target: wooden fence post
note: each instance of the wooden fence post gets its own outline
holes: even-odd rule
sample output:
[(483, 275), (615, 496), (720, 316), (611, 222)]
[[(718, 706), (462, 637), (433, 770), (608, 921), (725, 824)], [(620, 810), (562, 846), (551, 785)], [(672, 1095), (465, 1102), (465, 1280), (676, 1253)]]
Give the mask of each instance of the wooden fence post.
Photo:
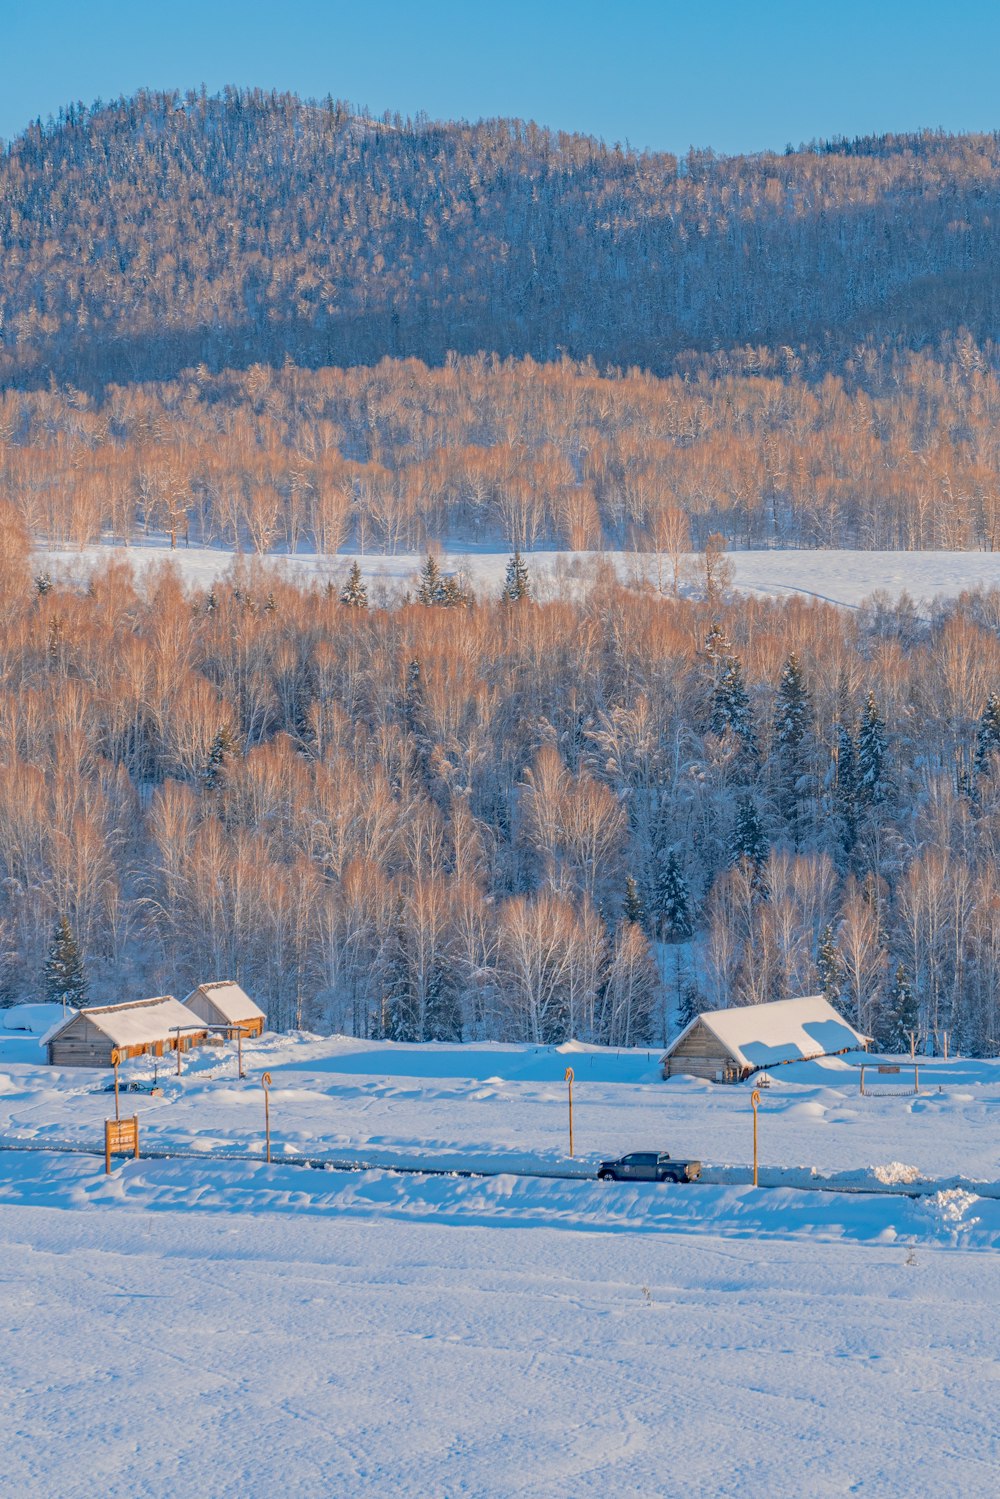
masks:
[(569, 1136), (569, 1155), (572, 1159), (574, 1155), (573, 1105), (573, 1083), (575, 1074), (572, 1067), (566, 1067), (564, 1080), (568, 1083)]
[(264, 1090), (265, 1112), (266, 1158), (267, 1163), (271, 1164), (271, 1146), (269, 1116), (269, 1090), (271, 1083), (271, 1077), (269, 1072), (263, 1072), (261, 1079), (261, 1083)]
[(757, 1118), (760, 1095), (758, 1090), (754, 1089), (751, 1096), (751, 1100), (753, 1111), (753, 1184), (756, 1189), (758, 1185), (758, 1122)]

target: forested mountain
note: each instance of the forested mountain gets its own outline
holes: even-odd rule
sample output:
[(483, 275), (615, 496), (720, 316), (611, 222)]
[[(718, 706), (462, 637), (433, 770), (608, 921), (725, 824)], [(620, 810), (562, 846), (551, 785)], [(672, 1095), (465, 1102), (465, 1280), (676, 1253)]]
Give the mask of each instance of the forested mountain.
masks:
[(449, 350), (554, 359), (559, 354), (667, 374), (682, 351), (744, 346), (807, 348), (833, 369), (859, 341), (896, 340), (920, 347), (964, 325), (981, 341), (998, 327), (997, 228), (1000, 211), (1000, 142), (997, 137), (928, 134), (816, 145), (781, 155), (724, 158), (695, 150), (684, 158), (626, 150), (504, 119), (469, 125), (369, 118), (337, 102), (305, 103), (291, 96), (229, 90), (223, 96), (144, 94), (108, 105), (72, 108), (20, 135), (0, 158), (0, 380), (24, 384), (55, 378), (83, 387), (174, 375), (183, 367), (268, 364), (349, 365), (407, 354), (438, 364)]
[[(452, 125), (370, 119), (341, 105), (230, 91), (224, 97), (143, 95), (32, 127), (0, 157), (0, 998), (34, 992), (54, 922), (67, 918), (102, 998), (231, 974), (262, 998), (276, 1026), (304, 1023), (400, 1037), (590, 1038), (621, 1044), (662, 1037), (666, 1010), (824, 990), (886, 1045), (950, 1029), (961, 1044), (992, 1054), (1000, 1047), (1000, 614), (996, 595), (971, 596), (919, 620), (910, 604), (843, 610), (727, 597), (721, 544), (995, 548), (1000, 542), (1000, 352), (995, 342), (1000, 138), (927, 135), (828, 144), (750, 159), (638, 154), (512, 122)], [(429, 569), (414, 601), (369, 608), (359, 572), (341, 591), (300, 591), (243, 559), (213, 592), (189, 595), (169, 570), (139, 586), (115, 559), (84, 588), (54, 582), (28, 552), (29, 537), (77, 543), (155, 532), (247, 550), (411, 550), (438, 541), (501, 542), (524, 552), (503, 599), (474, 601)], [(633, 546), (663, 554), (657, 589), (626, 588), (600, 571), (561, 601), (531, 598), (531, 548)], [(677, 586), (688, 547), (704, 551), (704, 590)]]

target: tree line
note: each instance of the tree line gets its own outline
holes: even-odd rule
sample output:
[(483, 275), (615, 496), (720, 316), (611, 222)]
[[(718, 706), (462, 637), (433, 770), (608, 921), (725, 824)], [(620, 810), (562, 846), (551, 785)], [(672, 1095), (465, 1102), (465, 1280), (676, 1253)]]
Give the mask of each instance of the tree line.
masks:
[(974, 593), (918, 616), (911, 603), (876, 601), (851, 614), (816, 601), (674, 596), (623, 584), (597, 563), (574, 596), (538, 602), (529, 558), (513, 557), (501, 595), (472, 600), (429, 558), (405, 605), (378, 607), (355, 568), (336, 585), (300, 587), (243, 559), (211, 590), (186, 590), (169, 564), (137, 583), (120, 554), (82, 586), (37, 577), (18, 517), (7, 507), (0, 533), (0, 979), (8, 1000), (41, 992), (52, 933), (64, 918), (79, 949), (92, 999), (128, 998), (232, 976), (261, 1001), (276, 1027), (339, 1028), (364, 1036), (654, 1042), (696, 1008), (823, 991), (880, 1044), (903, 1045), (908, 1032), (994, 1055), (1000, 1034), (1000, 593)]
[(600, 374), (591, 362), (451, 358), (439, 369), (414, 360), (384, 360), (372, 368), (305, 370), (290, 364), (211, 374), (201, 366), (173, 382), (111, 386), (95, 397), (76, 389), (0, 392), (0, 493), (12, 501), (33, 535), (56, 545), (81, 545), (107, 536), (122, 543), (154, 535), (251, 552), (348, 549), (388, 553), (421, 551), (432, 542), (578, 550), (631, 547), (663, 554), (660, 585), (676, 588), (678, 559), (718, 534), (737, 547), (786, 546), (891, 549), (996, 549), (1000, 535), (1000, 350), (963, 334), (931, 353), (861, 346), (843, 373), (824, 377), (779, 353), (692, 355), (675, 375)]

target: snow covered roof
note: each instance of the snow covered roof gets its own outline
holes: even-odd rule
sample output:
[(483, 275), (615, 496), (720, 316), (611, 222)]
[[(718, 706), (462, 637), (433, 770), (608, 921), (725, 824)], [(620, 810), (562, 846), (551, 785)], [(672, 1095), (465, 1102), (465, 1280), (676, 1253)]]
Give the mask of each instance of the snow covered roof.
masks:
[(249, 997), (239, 984), (231, 981), (216, 981), (201, 985), (187, 997), (184, 1003), (190, 1005), (196, 1000), (199, 994), (204, 995), (225, 1020), (234, 1024), (245, 1021), (265, 1018), (264, 1013)]
[(665, 1061), (692, 1030), (701, 1023), (711, 1032), (739, 1066), (756, 1069), (787, 1061), (818, 1057), (844, 1051), (863, 1050), (866, 1040), (821, 995), (702, 1012), (686, 1027), (664, 1054)]
[(42, 1037), (55, 1026), (76, 1013), (74, 1009), (66, 1008), (60, 1003), (26, 1003), (12, 1006), (1, 1011), (3, 1029), (12, 1032), (23, 1032)]
[(147, 1044), (168, 1039), (180, 1030), (182, 1034), (205, 1031), (204, 1022), (172, 996), (161, 996), (140, 1001), (100, 1007), (83, 1008), (49, 1036), (50, 1040), (64, 1031), (79, 1017), (85, 1017), (117, 1046), (128, 1047)]

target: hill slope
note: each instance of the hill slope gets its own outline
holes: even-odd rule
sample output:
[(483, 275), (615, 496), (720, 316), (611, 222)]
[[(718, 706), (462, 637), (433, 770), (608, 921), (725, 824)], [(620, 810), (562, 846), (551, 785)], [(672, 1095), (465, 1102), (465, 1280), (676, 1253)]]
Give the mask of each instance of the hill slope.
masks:
[(388, 353), (440, 361), (448, 351), (583, 357), (666, 372), (679, 351), (745, 344), (813, 344), (833, 363), (860, 338), (901, 334), (918, 345), (962, 324), (984, 337), (997, 326), (995, 225), (1000, 207), (1000, 145), (996, 136), (922, 135), (816, 146), (783, 156), (641, 155), (515, 121), (449, 124), (364, 118), (332, 100), (318, 106), (290, 96), (228, 90), (219, 98), (157, 94), (64, 112), (57, 121), (31, 127), (0, 157), (0, 380), (21, 384), (55, 377), (86, 385), (170, 375), (203, 361), (211, 365), (370, 363)]

